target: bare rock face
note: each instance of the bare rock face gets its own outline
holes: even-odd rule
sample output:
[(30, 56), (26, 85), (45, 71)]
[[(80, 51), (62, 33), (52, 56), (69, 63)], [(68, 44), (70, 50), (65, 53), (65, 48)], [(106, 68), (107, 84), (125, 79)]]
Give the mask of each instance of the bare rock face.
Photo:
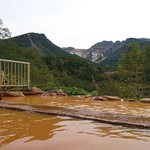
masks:
[(46, 91), (41, 95), (44, 96), (67, 96), (67, 94), (61, 90), (49, 90), (51, 91)]
[(140, 102), (145, 103), (150, 103), (150, 98), (144, 98), (140, 100)]
[(122, 101), (124, 100), (119, 97), (115, 96), (97, 96), (99, 97), (94, 97), (93, 100), (106, 101)]
[(25, 95), (20, 91), (7, 91), (9, 92), (5, 92), (4, 95), (4, 96), (9, 97), (25, 97)]

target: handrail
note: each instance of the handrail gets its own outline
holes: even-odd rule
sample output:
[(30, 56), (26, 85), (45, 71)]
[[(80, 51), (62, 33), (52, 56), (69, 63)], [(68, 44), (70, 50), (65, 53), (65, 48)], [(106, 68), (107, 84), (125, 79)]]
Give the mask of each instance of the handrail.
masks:
[(19, 61), (4, 59), (0, 59), (0, 87), (12, 87), (16, 86), (20, 87), (19, 86), (23, 87), (24, 86), (30, 88), (30, 63), (28, 62)]
[(0, 63), (1, 61), (10, 62), (18, 63), (27, 64), (31, 64), (28, 62), (18, 61), (5, 59), (0, 59)]

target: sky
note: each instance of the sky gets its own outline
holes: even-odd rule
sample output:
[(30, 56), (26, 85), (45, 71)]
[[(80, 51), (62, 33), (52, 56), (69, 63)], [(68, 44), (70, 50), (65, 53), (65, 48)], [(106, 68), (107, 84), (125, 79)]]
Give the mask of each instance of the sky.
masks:
[(12, 33), (12, 37), (27, 33), (33, 32), (38, 33), (44, 33), (48, 39), (58, 46), (62, 47), (66, 47), (71, 46), (77, 48), (81, 48), (85, 49), (89, 48), (96, 43), (104, 40), (111, 41), (124, 40), (131, 37), (138, 38), (150, 38), (150, 0), (0, 0), (0, 17), (3, 21), (4, 27), (7, 27)]

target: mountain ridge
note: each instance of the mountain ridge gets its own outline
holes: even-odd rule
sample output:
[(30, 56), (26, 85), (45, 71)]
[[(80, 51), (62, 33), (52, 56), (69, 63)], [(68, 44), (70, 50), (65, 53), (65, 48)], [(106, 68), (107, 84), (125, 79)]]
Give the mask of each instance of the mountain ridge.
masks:
[(67, 48), (65, 49), (64, 50), (69, 53), (78, 55), (77, 51), (81, 50), (80, 51), (80, 55), (79, 56), (96, 63), (104, 65), (112, 64), (113, 65), (118, 63), (121, 55), (126, 51), (127, 47), (127, 45), (133, 42), (135, 42), (137, 43), (142, 47), (147, 44), (150, 44), (150, 39), (146, 38), (127, 38), (126, 40), (120, 41), (119, 40), (114, 42), (112, 41), (107, 41), (105, 40), (101, 42), (98, 42), (92, 46), (88, 49), (83, 49), (85, 50), (79, 49), (75, 49), (75, 48), (69, 51), (69, 50), (66, 51)]
[(60, 87), (60, 86), (73, 87), (81, 88), (86, 90), (89, 91), (95, 90), (97, 86), (97, 82), (101, 79), (100, 76), (103, 72), (100, 66), (87, 60), (76, 55), (72, 55), (66, 52), (56, 45), (51, 42), (44, 34), (32, 33), (28, 33), (22, 35), (5, 40), (0, 40), (0, 55), (1, 59), (7, 59), (21, 61), (30, 62), (31, 66), (31, 85), (38, 86), (36, 87), (41, 87), (44, 89), (54, 89)]
[(50, 54), (56, 54), (58, 56), (64, 56), (69, 57), (73, 55), (71, 55), (50, 41), (45, 35), (45, 34), (34, 33), (32, 32), (30, 33), (28, 33), (21, 35), (13, 37), (12, 39), (15, 43), (24, 48), (28, 48), (31, 47), (36, 49), (41, 55), (45, 57), (46, 56)]

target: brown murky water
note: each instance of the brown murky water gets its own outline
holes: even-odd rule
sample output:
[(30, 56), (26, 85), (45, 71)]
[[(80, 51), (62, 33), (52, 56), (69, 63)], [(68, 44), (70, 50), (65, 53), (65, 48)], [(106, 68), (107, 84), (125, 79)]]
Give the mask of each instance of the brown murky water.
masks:
[(104, 112), (110, 112), (124, 114), (131, 114), (135, 115), (148, 116), (150, 117), (150, 104), (140, 103), (136, 102), (130, 102), (112, 101), (95, 101), (87, 98), (73, 97), (67, 97), (51, 96), (46, 97), (38, 96), (29, 96), (27, 97), (4, 97), (3, 100), (6, 101), (20, 102), (28, 104), (39, 104), (53, 106), (58, 106), (71, 108), (72, 107), (77, 107), (88, 108), (96, 110), (96, 109), (100, 110)]
[[(109, 125), (87, 120), (81, 120), (68, 117), (53, 116), (37, 114), (26, 112), (12, 111), (4, 109), (0, 109), (0, 150), (34, 150), (32, 149), (41, 150), (63, 150), (61, 149), (70, 150), (110, 150), (108, 149), (115, 150), (150, 150), (150, 130), (137, 129), (125, 128), (125, 127)], [(75, 97), (49, 97), (31, 96), (23, 98), (4, 98), (4, 101), (15, 101), (24, 103), (35, 104), (39, 104), (55, 106), (74, 107), (87, 107), (93, 109), (100, 109), (103, 111), (115, 112), (131, 114), (136, 114), (150, 116), (150, 104), (119, 102), (100, 102), (94, 101), (87, 99), (83, 99)]]

